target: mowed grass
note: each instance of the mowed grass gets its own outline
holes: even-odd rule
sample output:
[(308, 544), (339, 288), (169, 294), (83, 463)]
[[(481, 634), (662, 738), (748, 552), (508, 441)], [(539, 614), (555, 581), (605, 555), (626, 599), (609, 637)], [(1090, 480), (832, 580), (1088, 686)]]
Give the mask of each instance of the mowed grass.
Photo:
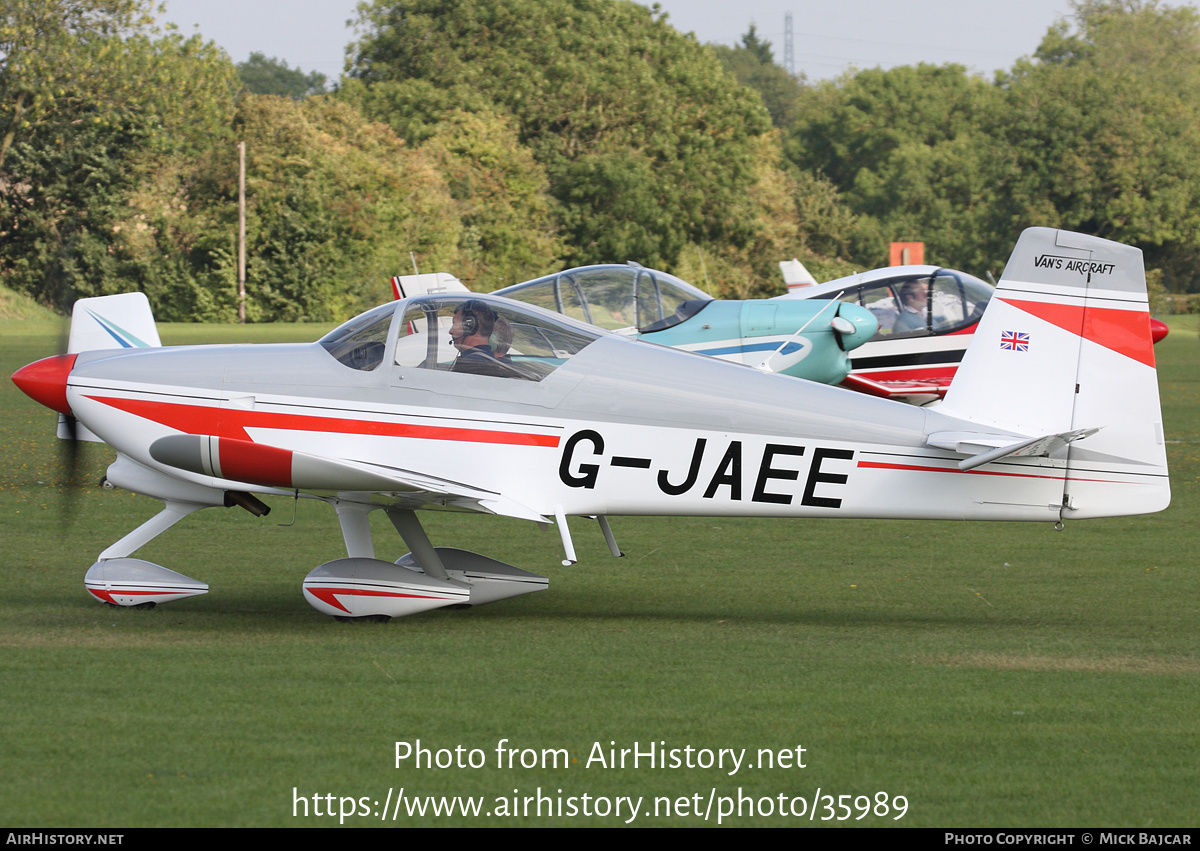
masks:
[[(0, 718), (0, 824), (8, 826), (335, 826), (339, 818), (315, 817), (346, 797), (384, 803), (390, 788), (414, 795), (482, 796), (488, 812), (500, 797), (574, 797), (642, 796), (638, 825), (713, 825), (692, 814), (652, 815), (656, 798), (703, 809), (711, 795), (771, 799), (772, 814), (726, 818), (733, 825), (1096, 826), (1195, 825), (1200, 778), (1200, 574), (1195, 559), (1200, 469), (1200, 346), (1194, 321), (1179, 323), (1157, 349), (1174, 493), (1171, 509), (1154, 516), (1069, 523), (1063, 532), (1033, 524), (613, 518), (626, 559), (611, 559), (594, 522), (571, 520), (580, 564), (563, 568), (557, 532), (489, 516), (432, 514), (425, 519), (434, 543), (476, 550), (551, 577), (549, 591), (472, 610), (433, 612), (384, 624), (343, 624), (318, 614), (301, 598), (300, 581), (318, 563), (345, 555), (332, 508), (310, 502), (293, 505), (277, 499), (268, 518), (217, 508), (193, 514), (137, 554), (210, 583), (211, 594), (149, 611), (107, 609), (83, 592), (82, 575), (101, 550), (159, 509), (155, 500), (94, 486), (111, 457), (105, 446), (83, 446), (87, 485), (64, 493), (53, 417), (6, 382), (0, 388)], [(744, 748), (755, 765), (759, 749), (804, 751), (805, 768), (610, 768), (588, 758), (611, 747)], [(0, 328), (0, 366), (6, 373), (55, 350), (59, 328), (33, 320)], [(323, 329), (302, 326), (230, 327), (164, 326), (167, 343), (315, 338)], [(543, 810), (518, 817), (400, 817), (396, 825), (621, 825), (628, 815), (558, 817)], [(487, 756), (482, 768), (394, 768), (395, 741), (433, 749), (478, 748)], [(823, 821), (838, 797), (906, 797), (905, 816)], [(541, 760), (542, 749), (566, 749), (573, 760), (564, 767), (496, 767), (500, 740)], [(778, 815), (778, 797), (813, 796), (835, 797), (813, 820)], [(404, 548), (385, 522), (375, 525), (379, 555), (395, 558)], [(307, 798), (308, 818), (293, 818), (296, 795)], [(346, 825), (382, 824), (356, 814)]]

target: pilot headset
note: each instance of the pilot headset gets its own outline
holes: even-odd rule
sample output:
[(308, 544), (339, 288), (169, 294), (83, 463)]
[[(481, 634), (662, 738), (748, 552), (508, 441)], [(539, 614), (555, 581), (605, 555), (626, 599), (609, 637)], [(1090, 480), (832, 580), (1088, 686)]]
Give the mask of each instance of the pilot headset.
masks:
[[(461, 325), (465, 338), (480, 333), (490, 334), (495, 322), (495, 313), (487, 304), (479, 300), (470, 300), (463, 303), (458, 311), (461, 317)], [(481, 330), (484, 325), (489, 326), (486, 331)]]

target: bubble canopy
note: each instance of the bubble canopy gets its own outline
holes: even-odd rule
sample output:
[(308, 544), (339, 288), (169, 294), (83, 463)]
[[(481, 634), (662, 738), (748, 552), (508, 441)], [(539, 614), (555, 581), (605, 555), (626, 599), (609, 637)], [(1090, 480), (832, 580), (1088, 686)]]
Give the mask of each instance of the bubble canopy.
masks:
[(395, 366), (474, 374), (500, 378), (540, 381), (604, 333), (560, 315), (555, 315), (506, 299), (466, 295), (422, 296), (382, 305), (355, 317), (321, 338), (318, 343), (343, 365), (359, 371), (372, 371), (389, 359)]
[(496, 294), (535, 305), (611, 331), (648, 333), (668, 328), (693, 316), (712, 301), (712, 297), (690, 284), (670, 274), (633, 264), (578, 267), (499, 290)]

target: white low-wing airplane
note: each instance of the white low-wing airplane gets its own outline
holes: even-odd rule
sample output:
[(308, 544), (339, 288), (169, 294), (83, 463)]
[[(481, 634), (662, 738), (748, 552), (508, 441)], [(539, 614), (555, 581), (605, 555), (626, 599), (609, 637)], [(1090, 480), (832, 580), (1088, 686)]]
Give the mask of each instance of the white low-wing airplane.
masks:
[[(206, 592), (208, 585), (132, 556), (138, 548), (196, 509), (234, 503), (263, 512), (257, 494), (302, 495), (327, 501), (339, 515), (348, 557), (318, 566), (304, 581), (304, 595), (317, 610), (341, 617), (393, 617), (448, 605), (484, 603), (545, 588), (547, 579), (480, 555), (430, 544), (415, 511), (430, 508), (470, 510), (557, 524), (569, 564), (575, 557), (566, 516), (597, 516), (611, 551), (619, 556), (607, 515), (710, 515), (1047, 521), (1146, 513), (1166, 508), (1170, 495), (1141, 252), (1125, 245), (1063, 231), (1031, 228), (1022, 235), (942, 406), (919, 408), (635, 341), (518, 302), (471, 295), (420, 295), (374, 308), (313, 344), (160, 348), (145, 299), (137, 294), (86, 300), (74, 311), (71, 352), (31, 364), (12, 377), (25, 393), (60, 412), (67, 433), (112, 444), (119, 454), (107, 472), (109, 483), (163, 500), (163, 511), (102, 552), (84, 583), (96, 597), (119, 606), (161, 602)], [(367, 518), (372, 510), (384, 510), (411, 551), (394, 563), (376, 558)]]

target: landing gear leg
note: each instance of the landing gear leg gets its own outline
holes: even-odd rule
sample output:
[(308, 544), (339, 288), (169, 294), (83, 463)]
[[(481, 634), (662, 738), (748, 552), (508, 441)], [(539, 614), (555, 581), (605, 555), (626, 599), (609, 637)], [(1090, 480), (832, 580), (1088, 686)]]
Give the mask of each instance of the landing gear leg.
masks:
[(151, 608), (158, 604), (207, 593), (209, 588), (207, 584), (148, 561), (128, 557), (181, 519), (209, 505), (164, 499), (164, 509), (102, 552), (98, 560), (85, 574), (85, 587), (98, 600), (111, 605), (126, 607)]
[(443, 580), (447, 579), (447, 573), (440, 557), (430, 541), (414, 511), (400, 508), (387, 508), (386, 513), (419, 565), (427, 575)]

